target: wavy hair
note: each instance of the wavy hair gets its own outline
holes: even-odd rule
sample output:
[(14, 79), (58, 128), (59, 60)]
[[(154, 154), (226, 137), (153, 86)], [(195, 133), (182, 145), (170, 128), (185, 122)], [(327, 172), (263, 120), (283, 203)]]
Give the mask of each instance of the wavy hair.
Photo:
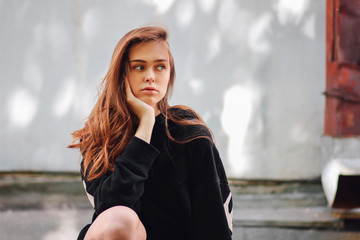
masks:
[[(183, 106), (170, 107), (168, 101), (173, 89), (175, 77), (175, 70), (174, 61), (167, 41), (168, 33), (164, 28), (156, 26), (150, 26), (135, 29), (129, 32), (122, 37), (116, 46), (112, 56), (110, 66), (108, 71), (100, 85), (99, 97), (86, 122), (84, 127), (72, 133), (73, 139), (72, 143), (67, 147), (72, 148), (79, 148), (83, 158), (82, 163), (82, 170), (87, 180), (92, 180), (97, 178), (107, 172), (114, 170), (114, 161), (124, 150), (134, 133), (134, 126), (136, 117), (131, 112), (126, 103), (125, 86), (125, 77), (128, 73), (129, 65), (128, 55), (131, 48), (135, 44), (153, 41), (162, 41), (166, 43), (168, 50), (170, 69), (170, 77), (167, 91), (164, 97), (158, 104), (161, 114), (165, 116), (166, 133), (171, 140), (181, 143), (185, 143), (197, 138), (205, 137), (212, 141), (212, 137), (205, 134), (197, 133), (185, 139), (176, 139), (172, 137), (168, 128), (168, 120), (183, 125), (201, 125), (207, 128), (204, 122), (196, 112), (187, 107)], [(191, 114), (192, 118), (185, 118), (180, 115), (178, 111), (169, 111), (174, 108), (183, 110)]]

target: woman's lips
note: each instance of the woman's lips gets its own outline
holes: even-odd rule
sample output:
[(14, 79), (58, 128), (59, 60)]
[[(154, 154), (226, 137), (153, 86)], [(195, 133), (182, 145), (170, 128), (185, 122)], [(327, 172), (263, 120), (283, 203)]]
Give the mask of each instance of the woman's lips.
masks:
[(154, 94), (158, 92), (159, 91), (155, 88), (149, 87), (147, 87), (141, 90), (142, 92)]

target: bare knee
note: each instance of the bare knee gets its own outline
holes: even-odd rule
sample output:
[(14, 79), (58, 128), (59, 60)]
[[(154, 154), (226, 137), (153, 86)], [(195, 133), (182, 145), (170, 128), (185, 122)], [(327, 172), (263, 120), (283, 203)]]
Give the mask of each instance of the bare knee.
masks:
[(127, 207), (121, 206), (117, 206), (109, 209), (100, 214), (89, 229), (86, 235), (85, 239), (88, 240), (96, 239), (113, 240), (146, 240), (146, 234), (145, 229), (138, 217), (136, 213), (131, 209)]
[(105, 229), (107, 232), (112, 233), (116, 235), (124, 235), (123, 238), (125, 237), (126, 233), (130, 232), (135, 231), (140, 220), (135, 212), (129, 208), (125, 207), (113, 207), (106, 212), (106, 219), (107, 225), (106, 223)]

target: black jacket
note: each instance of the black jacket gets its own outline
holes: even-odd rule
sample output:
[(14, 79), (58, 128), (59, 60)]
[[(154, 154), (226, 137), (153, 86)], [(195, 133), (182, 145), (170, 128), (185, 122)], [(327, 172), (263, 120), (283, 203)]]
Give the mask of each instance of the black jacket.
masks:
[[(165, 118), (160, 114), (156, 119), (150, 145), (136, 137), (132, 137), (124, 152), (115, 160), (115, 171), (107, 173), (92, 181), (86, 181), (84, 176), (82, 175), (84, 185), (90, 201), (95, 209), (94, 220), (100, 213), (109, 208), (118, 205), (127, 206), (135, 210), (147, 230), (147, 240), (231, 240), (232, 230), (232, 199), (226, 176), (218, 151), (212, 142), (204, 138), (199, 138), (185, 144), (175, 143), (168, 138), (165, 132)], [(203, 134), (210, 135), (206, 128), (199, 126), (181, 126), (169, 121), (169, 129), (172, 135), (178, 138), (184, 138), (197, 132), (203, 132)], [(88, 226), (79, 235), (80, 240), (86, 233)]]

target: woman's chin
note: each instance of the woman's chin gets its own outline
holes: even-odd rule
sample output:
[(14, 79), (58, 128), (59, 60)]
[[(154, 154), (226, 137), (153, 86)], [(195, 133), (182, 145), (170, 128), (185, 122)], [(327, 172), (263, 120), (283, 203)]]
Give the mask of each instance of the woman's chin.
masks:
[(140, 97), (139, 99), (148, 105), (154, 107), (155, 105), (156, 107), (158, 102), (153, 100), (153, 99), (146, 98), (144, 97)]

